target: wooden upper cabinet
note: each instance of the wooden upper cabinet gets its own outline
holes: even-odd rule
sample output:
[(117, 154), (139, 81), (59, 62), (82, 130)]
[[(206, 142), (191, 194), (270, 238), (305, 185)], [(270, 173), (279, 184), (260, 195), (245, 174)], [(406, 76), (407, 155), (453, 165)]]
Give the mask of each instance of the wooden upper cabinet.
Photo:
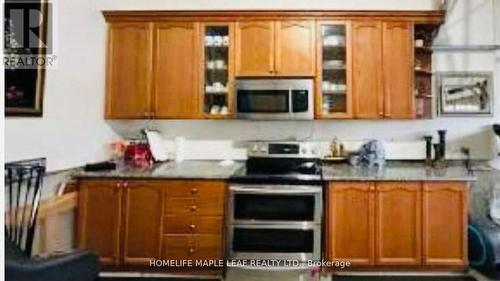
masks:
[(327, 212), (326, 231), (327, 235), (326, 244), (327, 248), (326, 253), (327, 259), (332, 260), (348, 260), (354, 265), (374, 265), (374, 241), (375, 237), (374, 232), (375, 227), (374, 216), (374, 184), (367, 182), (339, 182), (337, 183), (330, 183), (327, 193)]
[(376, 223), (376, 265), (416, 265), (421, 264), (421, 183), (417, 182), (381, 182), (377, 183), (376, 204)]
[(245, 22), (236, 22), (235, 41), (235, 76), (274, 76), (274, 23), (271, 21), (245, 21)]
[(379, 21), (357, 21), (353, 23), (352, 53), (353, 59), (353, 83), (354, 105), (354, 114), (356, 118), (369, 119), (374, 119), (383, 118), (384, 114), (383, 96), (382, 53), (382, 23)]
[(467, 219), (468, 193), (467, 183), (459, 182), (430, 182), (424, 183), (423, 198), (423, 245), (424, 265), (447, 266), (467, 266), (467, 228), (468, 224)]
[(413, 81), (414, 77), (413, 72), (413, 24), (408, 22), (383, 22), (383, 53), (384, 109), (384, 117), (394, 119), (411, 119), (415, 118), (415, 102)]
[(351, 23), (348, 21), (320, 21), (317, 26), (317, 40), (316, 38), (317, 56), (316, 93), (315, 92), (316, 102), (316, 116), (321, 119), (336, 118), (352, 118), (352, 70)]
[(78, 247), (95, 253), (99, 256), (100, 264), (107, 265), (118, 265), (120, 254), (120, 241), (121, 213), (122, 209), (121, 198), (122, 191), (119, 187), (119, 181), (111, 180), (86, 180), (80, 185), (79, 194), (78, 233)]
[(129, 181), (124, 183), (124, 204), (123, 251), (124, 264), (135, 265), (149, 265), (149, 260), (160, 258), (162, 227), (162, 214), (164, 198), (162, 185), (162, 181)]
[(199, 100), (199, 71), (202, 66), (199, 53), (201, 50), (200, 45), (199, 24), (191, 22), (174, 22), (170, 23), (156, 23), (154, 29), (155, 35), (154, 76), (154, 118), (172, 118), (187, 119), (199, 117), (200, 113)]
[(145, 118), (151, 109), (151, 103), (152, 47), (153, 43), (152, 30), (152, 23), (110, 23), (108, 33), (107, 68), (106, 104), (105, 117), (108, 119), (134, 119)]
[(274, 69), (277, 76), (315, 76), (315, 28), (314, 21), (277, 21), (275, 24), (275, 65)]

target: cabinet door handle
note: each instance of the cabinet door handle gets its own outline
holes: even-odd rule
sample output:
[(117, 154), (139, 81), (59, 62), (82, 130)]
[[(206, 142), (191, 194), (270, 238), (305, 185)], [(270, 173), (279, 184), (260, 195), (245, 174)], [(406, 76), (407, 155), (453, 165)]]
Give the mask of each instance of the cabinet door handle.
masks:
[(194, 254), (196, 250), (192, 247), (191, 248), (190, 247), (188, 251), (189, 253), (190, 254)]
[(191, 194), (193, 194), (193, 195), (198, 193), (198, 189), (196, 188), (192, 188), (191, 190)]
[(195, 230), (196, 229), (196, 225), (194, 224), (190, 224), (192, 225), (189, 225), (190, 230)]
[(194, 212), (197, 210), (197, 206), (196, 205), (192, 205), (190, 208), (191, 211)]
[(149, 118), (149, 112), (144, 112), (143, 114), (145, 118)]
[(123, 182), (122, 187), (126, 188), (127, 186), (128, 188), (128, 182)]
[(155, 112), (150, 112), (150, 117), (153, 118), (155, 117)]

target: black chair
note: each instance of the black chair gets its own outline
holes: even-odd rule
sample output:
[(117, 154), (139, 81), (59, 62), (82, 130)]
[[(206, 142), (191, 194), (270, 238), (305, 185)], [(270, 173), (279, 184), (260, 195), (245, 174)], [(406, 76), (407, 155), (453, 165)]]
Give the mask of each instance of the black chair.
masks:
[(98, 260), (95, 255), (87, 252), (78, 252), (56, 255), (46, 258), (40, 258), (32, 257), (32, 249), (35, 231), (43, 179), (45, 172), (45, 159), (36, 159), (38, 160), (10, 163), (5, 165), (5, 249), (5, 276), (7, 281), (95, 281), (98, 277)]

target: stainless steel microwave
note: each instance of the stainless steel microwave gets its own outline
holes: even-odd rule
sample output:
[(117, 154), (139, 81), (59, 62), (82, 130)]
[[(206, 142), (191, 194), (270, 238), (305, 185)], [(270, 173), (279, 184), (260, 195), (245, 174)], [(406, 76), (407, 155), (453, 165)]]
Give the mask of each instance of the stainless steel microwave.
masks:
[(270, 120), (311, 120), (314, 118), (313, 87), (313, 79), (241, 79), (236, 81), (236, 118), (243, 119)]

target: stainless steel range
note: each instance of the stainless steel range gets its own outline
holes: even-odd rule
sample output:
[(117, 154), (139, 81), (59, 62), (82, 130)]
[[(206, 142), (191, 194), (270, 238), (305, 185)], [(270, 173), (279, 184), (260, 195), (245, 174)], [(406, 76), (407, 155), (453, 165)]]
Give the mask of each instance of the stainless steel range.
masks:
[(227, 239), (228, 259), (272, 259), (294, 261), (321, 260), (321, 231), (323, 207), (321, 164), (316, 144), (307, 142), (256, 142), (250, 144), (249, 157), (244, 168), (239, 171), (231, 178), (230, 191)]

